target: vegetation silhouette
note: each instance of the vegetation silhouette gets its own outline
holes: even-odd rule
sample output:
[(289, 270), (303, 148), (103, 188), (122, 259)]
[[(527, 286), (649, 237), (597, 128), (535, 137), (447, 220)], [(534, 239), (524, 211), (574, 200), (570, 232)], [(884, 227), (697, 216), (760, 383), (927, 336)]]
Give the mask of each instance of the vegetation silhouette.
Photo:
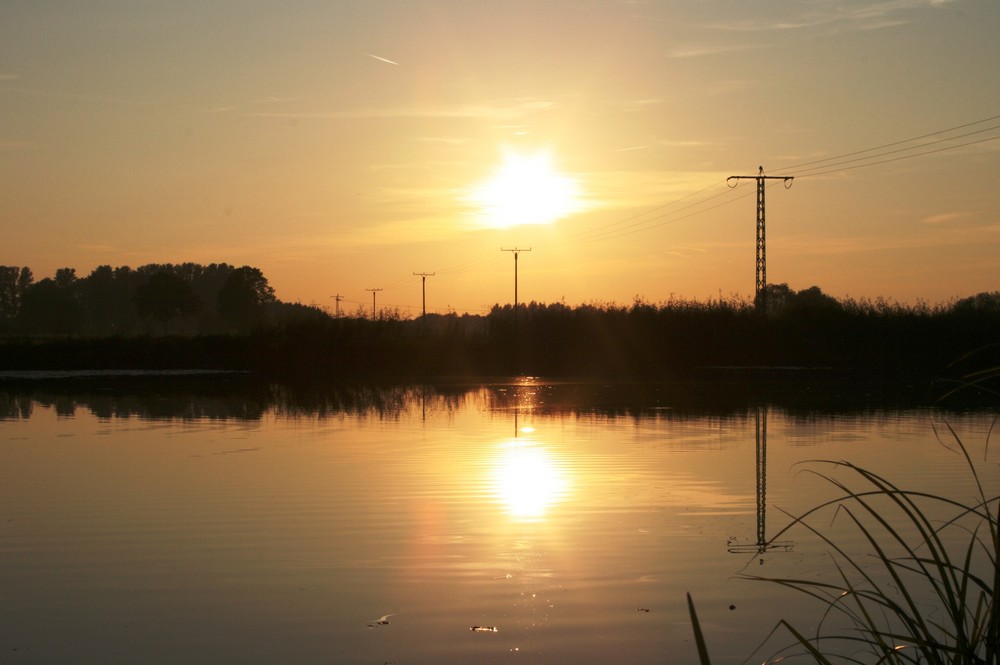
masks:
[[(885, 300), (836, 300), (814, 286), (797, 292), (784, 284), (768, 286), (768, 311), (763, 317), (749, 300), (720, 298), (705, 302), (675, 299), (656, 304), (637, 299), (629, 305), (591, 303), (578, 306), (532, 302), (518, 306), (496, 304), (487, 315), (432, 314), (412, 320), (384, 310), (374, 321), (366, 315), (335, 317), (318, 307), (279, 302), (260, 269), (222, 264), (149, 265), (138, 268), (100, 266), (84, 279), (68, 268), (35, 283), (28, 268), (0, 267), (0, 370), (77, 369), (190, 369), (237, 370), (288, 380), (425, 379), (432, 377), (487, 377), (526, 374), (558, 378), (661, 379), (706, 378), (724, 382), (752, 376), (761, 381), (827, 381), (851, 391), (878, 389), (879, 382), (924, 387), (930, 379), (958, 379), (971, 370), (962, 359), (976, 351), (975, 368), (1000, 367), (1000, 292), (982, 293), (943, 305), (903, 305)], [(154, 290), (157, 279), (186, 288)]]
[(201, 311), (202, 303), (189, 283), (173, 272), (165, 270), (152, 274), (147, 281), (137, 287), (134, 298), (139, 316), (143, 319), (151, 318), (160, 322), (166, 335), (169, 321), (178, 317), (193, 317)]
[(78, 277), (72, 268), (59, 268), (54, 277), (35, 281), (29, 267), (0, 266), (0, 336), (32, 338), (126, 336), (162, 334), (195, 335), (241, 332), (294, 318), (324, 315), (319, 309), (279, 302), (260, 269), (249, 266), (238, 267), (223, 263), (205, 266), (193, 263), (178, 264), (149, 264), (137, 268), (100, 266), (85, 277)]

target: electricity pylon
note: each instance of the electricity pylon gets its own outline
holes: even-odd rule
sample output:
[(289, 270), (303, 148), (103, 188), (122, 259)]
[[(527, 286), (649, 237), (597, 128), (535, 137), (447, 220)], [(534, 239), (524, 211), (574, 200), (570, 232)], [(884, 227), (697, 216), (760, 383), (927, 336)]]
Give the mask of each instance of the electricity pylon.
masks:
[[(755, 421), (756, 439), (755, 464), (756, 498), (756, 543), (741, 543), (732, 538), (727, 544), (727, 548), (730, 553), (749, 553), (761, 556), (770, 551), (776, 550), (789, 551), (792, 547), (792, 541), (784, 541), (768, 540), (766, 534), (766, 495), (767, 461), (766, 457), (767, 441), (767, 417), (768, 409), (767, 405), (757, 405)], [(763, 558), (759, 561), (763, 565)]]
[(755, 291), (755, 304), (758, 312), (766, 315), (767, 311), (766, 282), (765, 211), (765, 180), (781, 180), (785, 183), (786, 189), (791, 186), (791, 182), (794, 178), (790, 176), (765, 176), (761, 165), (757, 176), (730, 176), (727, 180), (727, 185), (730, 181), (744, 179), (752, 179), (756, 180), (757, 217), (756, 222), (756, 268)]

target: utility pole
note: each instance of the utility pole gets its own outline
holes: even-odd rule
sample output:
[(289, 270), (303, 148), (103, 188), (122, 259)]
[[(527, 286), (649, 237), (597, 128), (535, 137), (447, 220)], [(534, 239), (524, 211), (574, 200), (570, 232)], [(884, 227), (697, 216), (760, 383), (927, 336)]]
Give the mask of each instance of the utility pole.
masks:
[(513, 304), (515, 330), (517, 326), (518, 296), (518, 256), (521, 251), (530, 252), (531, 248), (526, 249), (514, 247), (515, 248), (501, 248), (501, 251), (509, 251), (513, 253), (514, 259), (514, 306)]
[(372, 292), (373, 304), (373, 308), (372, 313), (373, 322), (376, 318), (376, 293), (383, 290), (382, 288), (367, 288), (366, 291)]
[(422, 277), (422, 318), (426, 319), (426, 277), (436, 275), (432, 271), (431, 273), (423, 272), (420, 273), (414, 272), (413, 275)]
[(343, 298), (343, 295), (337, 294), (330, 297), (335, 299), (335, 306), (336, 318), (340, 318), (340, 308), (339, 304)]
[[(730, 181), (744, 179), (756, 179), (757, 216), (756, 221), (756, 269), (755, 292), (755, 305), (758, 312), (766, 316), (767, 312), (766, 283), (766, 257), (765, 234), (765, 180), (782, 180), (785, 184), (786, 189), (791, 186), (791, 182), (794, 178), (790, 176), (765, 176), (761, 165), (757, 176), (730, 176), (727, 180), (727, 185)], [(735, 184), (730, 186), (735, 188)]]
[(514, 361), (517, 372), (520, 373), (520, 347), (521, 347), (518, 323), (518, 254), (523, 251), (530, 252), (531, 248), (522, 248), (514, 247), (512, 248), (501, 248), (501, 251), (508, 251), (513, 253), (514, 259), (514, 303), (513, 307), (514, 321)]

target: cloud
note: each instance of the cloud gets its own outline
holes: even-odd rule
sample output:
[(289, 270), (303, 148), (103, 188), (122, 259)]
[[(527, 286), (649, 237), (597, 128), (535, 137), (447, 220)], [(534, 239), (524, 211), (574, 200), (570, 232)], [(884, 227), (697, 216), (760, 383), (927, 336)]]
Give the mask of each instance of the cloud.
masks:
[(940, 224), (950, 222), (967, 217), (972, 213), (964, 211), (953, 211), (929, 216), (920, 221), (925, 224)]
[[(86, 102), (105, 103), (121, 105), (148, 106), (147, 102), (131, 99), (85, 93), (67, 92), (60, 91), (29, 88), (16, 88), (0, 87), (0, 92), (5, 92), (31, 96), (59, 98)], [(5, 80), (0, 77), (0, 81)]]
[(426, 107), (404, 106), (392, 108), (365, 108), (335, 111), (274, 111), (248, 112), (247, 116), (307, 119), (330, 119), (334, 120), (353, 119), (435, 118), (446, 119), (482, 119), (496, 121), (508, 121), (551, 110), (557, 106), (554, 102), (538, 99), (516, 99), (484, 104), (459, 104), (451, 106)]
[(794, 253), (799, 256), (813, 256), (857, 254), (861, 253), (929, 249), (938, 249), (948, 247), (958, 247), (974, 245), (979, 247), (990, 246), (1000, 243), (1000, 224), (982, 226), (954, 228), (942, 228), (924, 233), (867, 236), (858, 238), (824, 238), (820, 240), (808, 236), (785, 237), (780, 240), (781, 251)]
[(694, 44), (685, 44), (683, 45), (676, 45), (666, 51), (666, 57), (674, 59), (682, 59), (695, 58), (748, 50), (759, 48), (759, 46), (750, 44), (744, 45)]
[(743, 19), (729, 22), (715, 22), (705, 26), (713, 29), (734, 32), (760, 32), (793, 31), (814, 28), (830, 28), (835, 31), (848, 30), (868, 31), (900, 26), (913, 21), (911, 13), (928, 9), (933, 10), (951, 4), (957, 0), (884, 0), (879, 2), (864, 2), (853, 6), (849, 3), (824, 6), (793, 16), (770, 20)]

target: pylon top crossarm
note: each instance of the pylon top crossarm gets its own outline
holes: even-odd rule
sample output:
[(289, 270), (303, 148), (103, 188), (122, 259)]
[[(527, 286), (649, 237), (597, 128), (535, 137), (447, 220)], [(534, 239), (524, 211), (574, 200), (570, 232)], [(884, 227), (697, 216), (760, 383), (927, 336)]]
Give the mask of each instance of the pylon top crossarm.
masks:
[[(764, 180), (781, 180), (787, 183), (795, 179), (793, 176), (766, 176), (762, 175), (750, 176), (743, 176), (735, 175), (727, 177), (727, 184), (733, 180), (745, 179)], [(730, 187), (734, 187), (736, 185), (730, 185)]]

